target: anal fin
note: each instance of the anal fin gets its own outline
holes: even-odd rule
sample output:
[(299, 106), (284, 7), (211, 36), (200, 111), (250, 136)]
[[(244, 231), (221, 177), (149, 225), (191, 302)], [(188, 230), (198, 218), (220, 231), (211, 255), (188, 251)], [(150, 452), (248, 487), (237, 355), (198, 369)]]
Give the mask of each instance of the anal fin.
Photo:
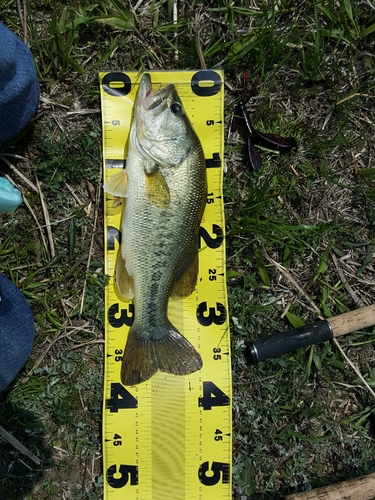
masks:
[(121, 247), (117, 254), (115, 269), (115, 280), (121, 295), (126, 299), (133, 299), (133, 281), (131, 277), (130, 277), (126, 268), (126, 264), (124, 259), (122, 256)]

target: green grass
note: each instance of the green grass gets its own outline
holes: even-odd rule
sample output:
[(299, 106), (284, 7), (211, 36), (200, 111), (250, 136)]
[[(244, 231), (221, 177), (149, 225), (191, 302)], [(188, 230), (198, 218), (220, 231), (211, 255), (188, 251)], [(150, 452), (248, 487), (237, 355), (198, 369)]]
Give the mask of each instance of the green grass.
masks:
[[(0, 497), (15, 499), (71, 498), (93, 500), (102, 497), (101, 444), (101, 410), (103, 359), (103, 290), (107, 282), (103, 272), (101, 189), (101, 138), (97, 71), (105, 69), (171, 69), (200, 67), (199, 44), (207, 67), (223, 67), (226, 75), (226, 124), (230, 125), (234, 102), (242, 92), (240, 77), (245, 70), (255, 90), (247, 106), (257, 129), (297, 138), (299, 150), (284, 156), (262, 150), (263, 167), (256, 175), (247, 170), (242, 139), (233, 129), (225, 144), (227, 171), (224, 182), (227, 229), (227, 270), (232, 342), (233, 388), (233, 498), (268, 500), (375, 471), (374, 413), (375, 401), (333, 342), (289, 354), (249, 368), (243, 354), (246, 341), (315, 320), (312, 301), (326, 318), (374, 301), (375, 185), (374, 176), (375, 12), (368, 2), (301, 1), (219, 2), (179, 2), (178, 23), (173, 23), (171, 2), (144, 1), (135, 13), (133, 3), (114, 0), (92, 2), (29, 0), (27, 16), (28, 43), (34, 55), (42, 91), (40, 113), (23, 138), (10, 149), (1, 166), (23, 190), (31, 209), (23, 205), (13, 214), (0, 214), (0, 270), (21, 287), (33, 310), (36, 322), (35, 346), (28, 364), (9, 390), (0, 395), (0, 422), (43, 461), (38, 468), (6, 444), (0, 463)], [(375, 389), (374, 328), (344, 336), (339, 343), (370, 386)], [(0, 19), (23, 38), (23, 31), (15, 0), (6, 0)], [(52, 247), (46, 231), (40, 192), (34, 191), (8, 166), (10, 162), (42, 191), (51, 222)], [(201, 15), (199, 39), (195, 34), (197, 13)], [(75, 110), (90, 109), (90, 114), (66, 115)], [(287, 270), (283, 274), (275, 262)]]

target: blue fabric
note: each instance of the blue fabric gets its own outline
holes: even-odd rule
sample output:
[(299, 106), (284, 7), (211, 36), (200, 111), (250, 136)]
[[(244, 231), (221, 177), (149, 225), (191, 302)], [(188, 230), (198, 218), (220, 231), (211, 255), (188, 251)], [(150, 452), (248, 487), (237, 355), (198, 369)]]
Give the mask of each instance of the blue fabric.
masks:
[(4, 24), (0, 23), (0, 145), (12, 139), (17, 136), (33, 117), (36, 113), (40, 94), (38, 78), (34, 62), (29, 48), (11, 31)]
[(34, 336), (34, 321), (31, 309), (23, 294), (10, 280), (0, 273), (0, 288), (1, 292), (0, 313), (0, 391), (4, 390), (13, 380), (26, 363), (32, 348)]

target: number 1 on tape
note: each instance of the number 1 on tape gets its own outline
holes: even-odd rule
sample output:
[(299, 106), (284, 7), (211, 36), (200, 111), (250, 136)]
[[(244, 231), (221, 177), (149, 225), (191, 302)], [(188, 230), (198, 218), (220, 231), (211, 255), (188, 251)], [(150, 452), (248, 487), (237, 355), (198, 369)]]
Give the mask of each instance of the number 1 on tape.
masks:
[[(113, 197), (105, 194), (104, 210), (105, 224), (105, 272), (111, 277), (105, 293), (106, 328), (103, 422), (104, 500), (208, 500), (231, 500), (231, 377), (229, 329), (225, 273), (225, 251), (223, 199), (222, 193), (223, 159), (223, 71), (202, 70), (198, 71), (180, 71), (150, 72), (154, 90), (173, 82), (191, 122), (200, 139), (205, 155), (208, 187), (206, 207), (199, 232), (199, 272), (196, 289), (188, 298), (169, 300), (168, 317), (201, 354), (203, 366), (200, 371), (183, 377), (159, 372), (146, 382), (137, 386), (125, 387), (120, 383), (120, 370), (125, 341), (134, 316), (133, 304), (121, 298), (114, 280), (114, 267), (121, 240), (121, 205), (113, 206)], [(103, 137), (104, 183), (123, 166), (126, 153), (126, 145), (132, 117), (132, 111), (140, 80), (139, 74), (130, 71), (100, 73)]]

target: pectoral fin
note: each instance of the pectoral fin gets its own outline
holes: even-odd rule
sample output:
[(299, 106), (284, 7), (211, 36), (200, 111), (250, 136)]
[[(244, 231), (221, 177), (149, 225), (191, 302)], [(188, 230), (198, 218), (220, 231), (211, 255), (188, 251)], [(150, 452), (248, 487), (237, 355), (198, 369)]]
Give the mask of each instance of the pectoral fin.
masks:
[(127, 195), (128, 175), (125, 169), (122, 169), (121, 171), (111, 176), (108, 180), (104, 185), (104, 191), (117, 197), (125, 198)]
[(121, 253), (121, 248), (117, 253), (115, 273), (115, 277), (116, 283), (121, 294), (125, 299), (133, 299), (133, 280), (129, 275), (127, 271), (125, 261)]
[(190, 295), (194, 290), (196, 286), (198, 273), (198, 248), (197, 251), (194, 255), (190, 264), (187, 268), (182, 274), (176, 281), (173, 286), (171, 294), (172, 297), (186, 297)]
[(150, 173), (146, 173), (146, 192), (149, 202), (153, 204), (159, 208), (168, 208), (170, 204), (170, 194), (168, 186), (162, 174), (158, 169), (154, 172)]

